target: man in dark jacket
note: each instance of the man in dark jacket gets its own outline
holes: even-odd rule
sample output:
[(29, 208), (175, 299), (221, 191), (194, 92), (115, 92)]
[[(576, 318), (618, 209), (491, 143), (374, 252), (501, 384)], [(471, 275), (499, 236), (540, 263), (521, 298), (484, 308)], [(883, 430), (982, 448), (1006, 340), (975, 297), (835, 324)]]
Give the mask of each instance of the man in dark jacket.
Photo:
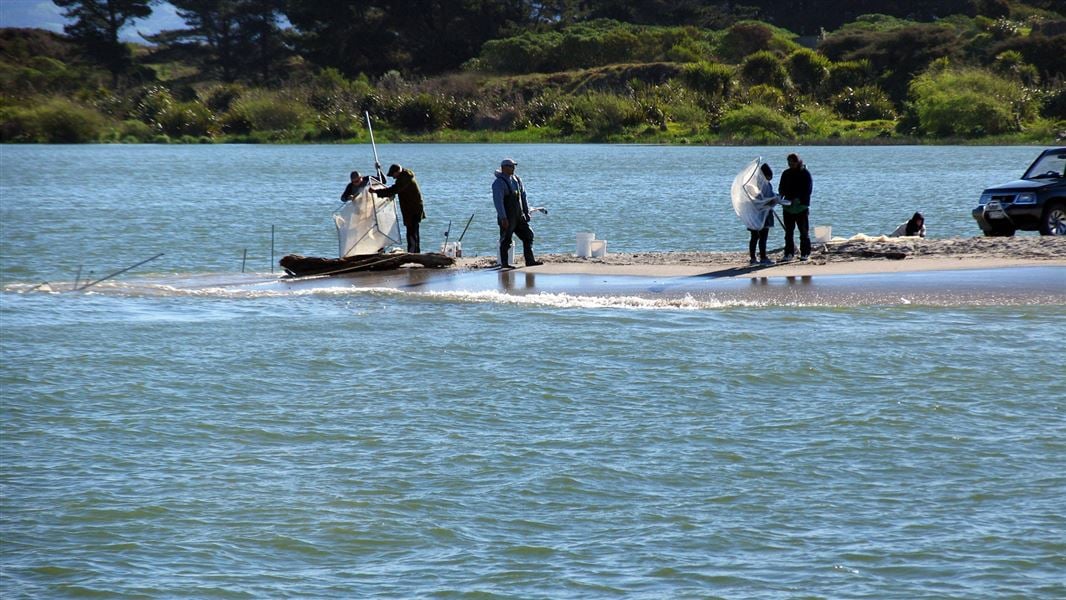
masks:
[(800, 238), (800, 259), (806, 261), (811, 251), (811, 244), (809, 236), (809, 212), (810, 198), (813, 186), (812, 179), (803, 162), (797, 154), (793, 153), (787, 156), (788, 168), (782, 173), (777, 191), (781, 197), (790, 201), (791, 205), (783, 207), (783, 221), (785, 232), (785, 244), (783, 261), (793, 260), (795, 256), (795, 245), (793, 237), (794, 230), (798, 227)]
[(363, 190), (369, 182), (369, 177), (361, 176), (358, 171), (352, 171), (350, 174), (350, 182), (340, 196), (341, 201), (351, 201), (361, 194)]
[(394, 185), (373, 191), (379, 196), (398, 196), (401, 214), (406, 231), (407, 249), (408, 253), (420, 253), (419, 223), (425, 218), (422, 195), (418, 184), (412, 171), (404, 168), (398, 164), (391, 164), (386, 176), (393, 177)]

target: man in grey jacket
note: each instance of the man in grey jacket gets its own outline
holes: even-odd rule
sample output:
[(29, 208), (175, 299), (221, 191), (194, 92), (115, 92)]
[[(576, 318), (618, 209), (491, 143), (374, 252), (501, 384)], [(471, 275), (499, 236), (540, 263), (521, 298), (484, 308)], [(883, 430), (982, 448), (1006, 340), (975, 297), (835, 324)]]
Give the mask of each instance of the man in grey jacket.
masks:
[(522, 242), (525, 266), (536, 266), (544, 263), (535, 259), (532, 249), (534, 234), (529, 225), (530, 213), (523, 184), (515, 172), (517, 163), (508, 157), (502, 161), (500, 169), (496, 171), (492, 186), (493, 199), (500, 229), (499, 262), (501, 268), (515, 268), (508, 263), (513, 235), (517, 235)]

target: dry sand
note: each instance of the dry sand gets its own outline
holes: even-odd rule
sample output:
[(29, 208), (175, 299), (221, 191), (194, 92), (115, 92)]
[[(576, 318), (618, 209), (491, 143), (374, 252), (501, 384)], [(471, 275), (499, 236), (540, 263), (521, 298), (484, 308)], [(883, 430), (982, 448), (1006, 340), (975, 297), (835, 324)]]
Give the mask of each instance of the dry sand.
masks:
[[(797, 277), (813, 275), (864, 274), (972, 269), (989, 269), (1025, 266), (1066, 266), (1066, 237), (1034, 236), (1003, 238), (982, 237), (938, 239), (870, 237), (860, 235), (849, 239), (839, 238), (814, 247), (809, 261), (802, 262), (798, 260), (766, 266), (749, 266), (747, 252), (669, 252), (611, 253), (601, 258), (580, 258), (572, 254), (547, 254), (537, 256), (545, 265), (522, 269), (538, 273), (616, 275), (659, 277), (705, 275), (736, 278), (769, 277)], [(475, 269), (490, 268), (496, 265), (495, 257), (460, 258), (458, 266)], [(781, 258), (779, 252), (771, 255), (772, 260)]]

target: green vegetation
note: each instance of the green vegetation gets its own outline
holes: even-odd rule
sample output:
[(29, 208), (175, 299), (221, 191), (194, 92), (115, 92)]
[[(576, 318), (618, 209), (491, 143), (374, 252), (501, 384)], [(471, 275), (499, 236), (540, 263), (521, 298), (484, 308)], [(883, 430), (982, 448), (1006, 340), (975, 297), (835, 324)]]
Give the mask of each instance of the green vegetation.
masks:
[[(197, 2), (182, 2), (191, 29), (155, 35), (156, 46), (125, 46), (96, 60), (76, 36), (33, 30), (0, 30), (0, 141), (36, 143), (127, 142), (365, 142), (364, 111), (374, 116), (377, 139), (396, 141), (572, 141), (715, 144), (774, 143), (1051, 142), (1066, 136), (1066, 79), (1060, 54), (1066, 45), (1066, 18), (1037, 5), (981, 0), (976, 14), (947, 14), (933, 25), (886, 15), (865, 15), (817, 37), (803, 38), (783, 28), (721, 12), (704, 15), (720, 27), (628, 23), (603, 18), (571, 19), (513, 30), (451, 57), (437, 74), (417, 76), (417, 69), (355, 72), (325, 55), (324, 36), (351, 33), (324, 29), (329, 3), (293, 2), (291, 21), (306, 26), (304, 42), (288, 40), (259, 17), (261, 48), (238, 36), (227, 47), (191, 44), (216, 17), (247, 25), (240, 15), (196, 14)], [(411, 56), (390, 58), (410, 66)], [(241, 59), (222, 60), (236, 51)]]

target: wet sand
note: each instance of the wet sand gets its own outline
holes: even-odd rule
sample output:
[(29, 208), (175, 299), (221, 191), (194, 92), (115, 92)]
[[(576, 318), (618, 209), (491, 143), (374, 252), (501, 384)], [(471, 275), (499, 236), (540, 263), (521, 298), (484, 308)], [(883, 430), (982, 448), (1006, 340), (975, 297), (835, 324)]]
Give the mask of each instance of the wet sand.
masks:
[[(520, 270), (548, 274), (623, 275), (653, 277), (677, 277), (698, 276), (744, 278), (879, 274), (976, 269), (984, 270), (1036, 266), (1066, 266), (1066, 237), (961, 238), (943, 239), (857, 237), (849, 239), (837, 238), (828, 243), (814, 246), (809, 261), (793, 261), (766, 266), (749, 266), (747, 252), (679, 252), (611, 253), (601, 258), (580, 258), (572, 254), (550, 254), (537, 256), (546, 264)], [(493, 268), (496, 264), (495, 257), (461, 258), (458, 266), (473, 269)], [(771, 259), (781, 259), (780, 250), (770, 254)]]
[(283, 289), (370, 288), (404, 292), (455, 295), (501, 294), (511, 297), (558, 295), (652, 301), (664, 306), (771, 305), (1015, 305), (1019, 304), (1066, 305), (1066, 238), (1028, 237), (930, 240), (912, 239), (866, 239), (842, 240), (815, 247), (809, 262), (794, 261), (768, 266), (749, 266), (746, 253), (612, 253), (599, 259), (560, 254), (539, 256), (545, 265), (499, 270), (493, 257), (462, 258), (454, 269), (404, 268), (382, 273), (354, 273), (349, 276), (282, 281)]
[(152, 295), (192, 294), (230, 296), (341, 292), (421, 294), (464, 301), (528, 302), (567, 306), (678, 307), (813, 305), (850, 306), (874, 305), (997, 306), (1030, 304), (1066, 307), (1066, 238), (1031, 237), (923, 240), (919, 239), (845, 239), (815, 247), (808, 262), (794, 261), (766, 266), (749, 266), (747, 253), (656, 252), (640, 253), (613, 253), (601, 258), (579, 258), (571, 254), (542, 254), (543, 265), (500, 270), (494, 257), (462, 258), (455, 267), (438, 269), (415, 266), (379, 272), (359, 272), (329, 277), (281, 278), (259, 274), (218, 274), (107, 281), (93, 288), (93, 293)]

